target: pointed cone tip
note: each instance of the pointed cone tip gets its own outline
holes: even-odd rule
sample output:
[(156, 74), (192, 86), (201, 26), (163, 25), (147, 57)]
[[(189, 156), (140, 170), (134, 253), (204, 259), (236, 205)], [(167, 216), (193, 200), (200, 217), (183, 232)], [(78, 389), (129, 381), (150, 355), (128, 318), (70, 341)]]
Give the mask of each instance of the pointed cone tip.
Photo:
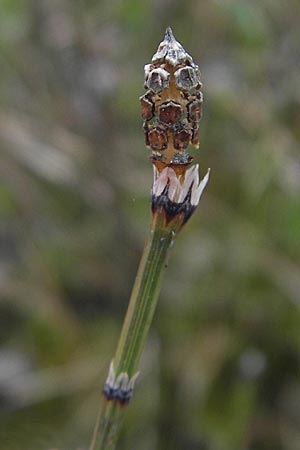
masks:
[(165, 39), (171, 41), (171, 40), (175, 40), (175, 38), (173, 34), (172, 30), (170, 26), (169, 25), (166, 29), (165, 34)]

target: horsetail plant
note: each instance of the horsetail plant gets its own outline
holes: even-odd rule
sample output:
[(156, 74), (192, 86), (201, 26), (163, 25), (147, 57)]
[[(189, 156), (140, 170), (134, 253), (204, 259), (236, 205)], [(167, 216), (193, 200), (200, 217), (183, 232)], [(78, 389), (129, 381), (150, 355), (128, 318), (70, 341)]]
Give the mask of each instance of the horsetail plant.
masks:
[(209, 178), (209, 172), (199, 181), (199, 164), (189, 167), (194, 159), (186, 151), (189, 144), (199, 148), (198, 131), (203, 98), (202, 94), (199, 67), (194, 63), (192, 58), (174, 37), (169, 26), (164, 37), (152, 59), (152, 63), (145, 66), (145, 87), (148, 91), (140, 98), (146, 145), (152, 152), (150, 159), (153, 165), (154, 177), (151, 193), (151, 221), (148, 239), (146, 243), (132, 292), (116, 352), (110, 365), (109, 372), (102, 391), (102, 397), (97, 421), (89, 450), (111, 450), (115, 448), (124, 412), (132, 396), (135, 382), (139, 374), (138, 366), (156, 307), (163, 273), (166, 266), (166, 259), (178, 233), (194, 212)]

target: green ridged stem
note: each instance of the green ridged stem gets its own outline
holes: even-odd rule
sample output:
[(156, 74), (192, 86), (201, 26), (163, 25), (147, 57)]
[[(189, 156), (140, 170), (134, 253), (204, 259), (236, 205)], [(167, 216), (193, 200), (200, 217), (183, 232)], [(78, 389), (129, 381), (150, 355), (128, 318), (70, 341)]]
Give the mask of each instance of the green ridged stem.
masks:
[[(127, 373), (130, 379), (137, 371), (139, 362), (147, 337), (157, 303), (163, 274), (166, 267), (166, 260), (176, 234), (180, 227), (180, 217), (167, 224), (164, 211), (160, 210), (154, 214), (151, 226), (150, 235), (146, 243), (136, 277), (115, 355), (113, 360), (116, 376), (122, 372)], [(118, 436), (124, 413), (126, 409), (111, 401), (102, 398), (98, 417), (92, 441), (89, 450), (113, 450)]]

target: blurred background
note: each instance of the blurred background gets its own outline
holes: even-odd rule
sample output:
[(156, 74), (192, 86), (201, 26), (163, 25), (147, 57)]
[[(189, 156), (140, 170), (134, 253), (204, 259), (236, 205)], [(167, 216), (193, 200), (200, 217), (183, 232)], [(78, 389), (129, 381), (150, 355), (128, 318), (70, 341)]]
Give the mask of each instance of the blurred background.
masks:
[(142, 136), (139, 96), (143, 94), (143, 65), (149, 63), (169, 24), (175, 35), (201, 67), (205, 100), (200, 130), (200, 150), (193, 153), (203, 172), (212, 167), (211, 179), (196, 214), (181, 233), (172, 252), (158, 308), (141, 365), (141, 374), (125, 423), (119, 446), (122, 450), (300, 450), (300, 159), (299, 150), (300, 128), (300, 4), (298, 0), (233, 1), (129, 0), (0, 0), (0, 249), (0, 450), (87, 449), (94, 424), (101, 390), (119, 333), (149, 223), (149, 191), (152, 180), (152, 170)]

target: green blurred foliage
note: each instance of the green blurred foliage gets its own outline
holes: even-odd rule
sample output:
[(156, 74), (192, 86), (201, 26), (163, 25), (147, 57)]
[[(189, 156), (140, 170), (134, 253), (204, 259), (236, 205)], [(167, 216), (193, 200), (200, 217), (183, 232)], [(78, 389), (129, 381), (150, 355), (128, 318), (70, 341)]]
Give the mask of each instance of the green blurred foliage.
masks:
[(205, 100), (204, 116), (200, 128), (201, 150), (193, 153), (203, 168), (212, 167), (211, 179), (198, 211), (180, 236), (172, 252), (160, 302), (141, 365), (141, 375), (124, 426), (119, 449), (260, 450), (299, 450), (300, 434), (300, 159), (299, 155), (300, 125), (299, 69), (300, 65), (299, 0), (279, 1), (143, 1), (0, 0), (0, 216), (0, 297), (0, 450), (86, 449), (92, 432), (101, 389), (118, 336), (148, 226), (151, 170), (142, 136), (138, 97), (143, 93), (143, 66), (152, 56), (168, 24), (202, 69)]

